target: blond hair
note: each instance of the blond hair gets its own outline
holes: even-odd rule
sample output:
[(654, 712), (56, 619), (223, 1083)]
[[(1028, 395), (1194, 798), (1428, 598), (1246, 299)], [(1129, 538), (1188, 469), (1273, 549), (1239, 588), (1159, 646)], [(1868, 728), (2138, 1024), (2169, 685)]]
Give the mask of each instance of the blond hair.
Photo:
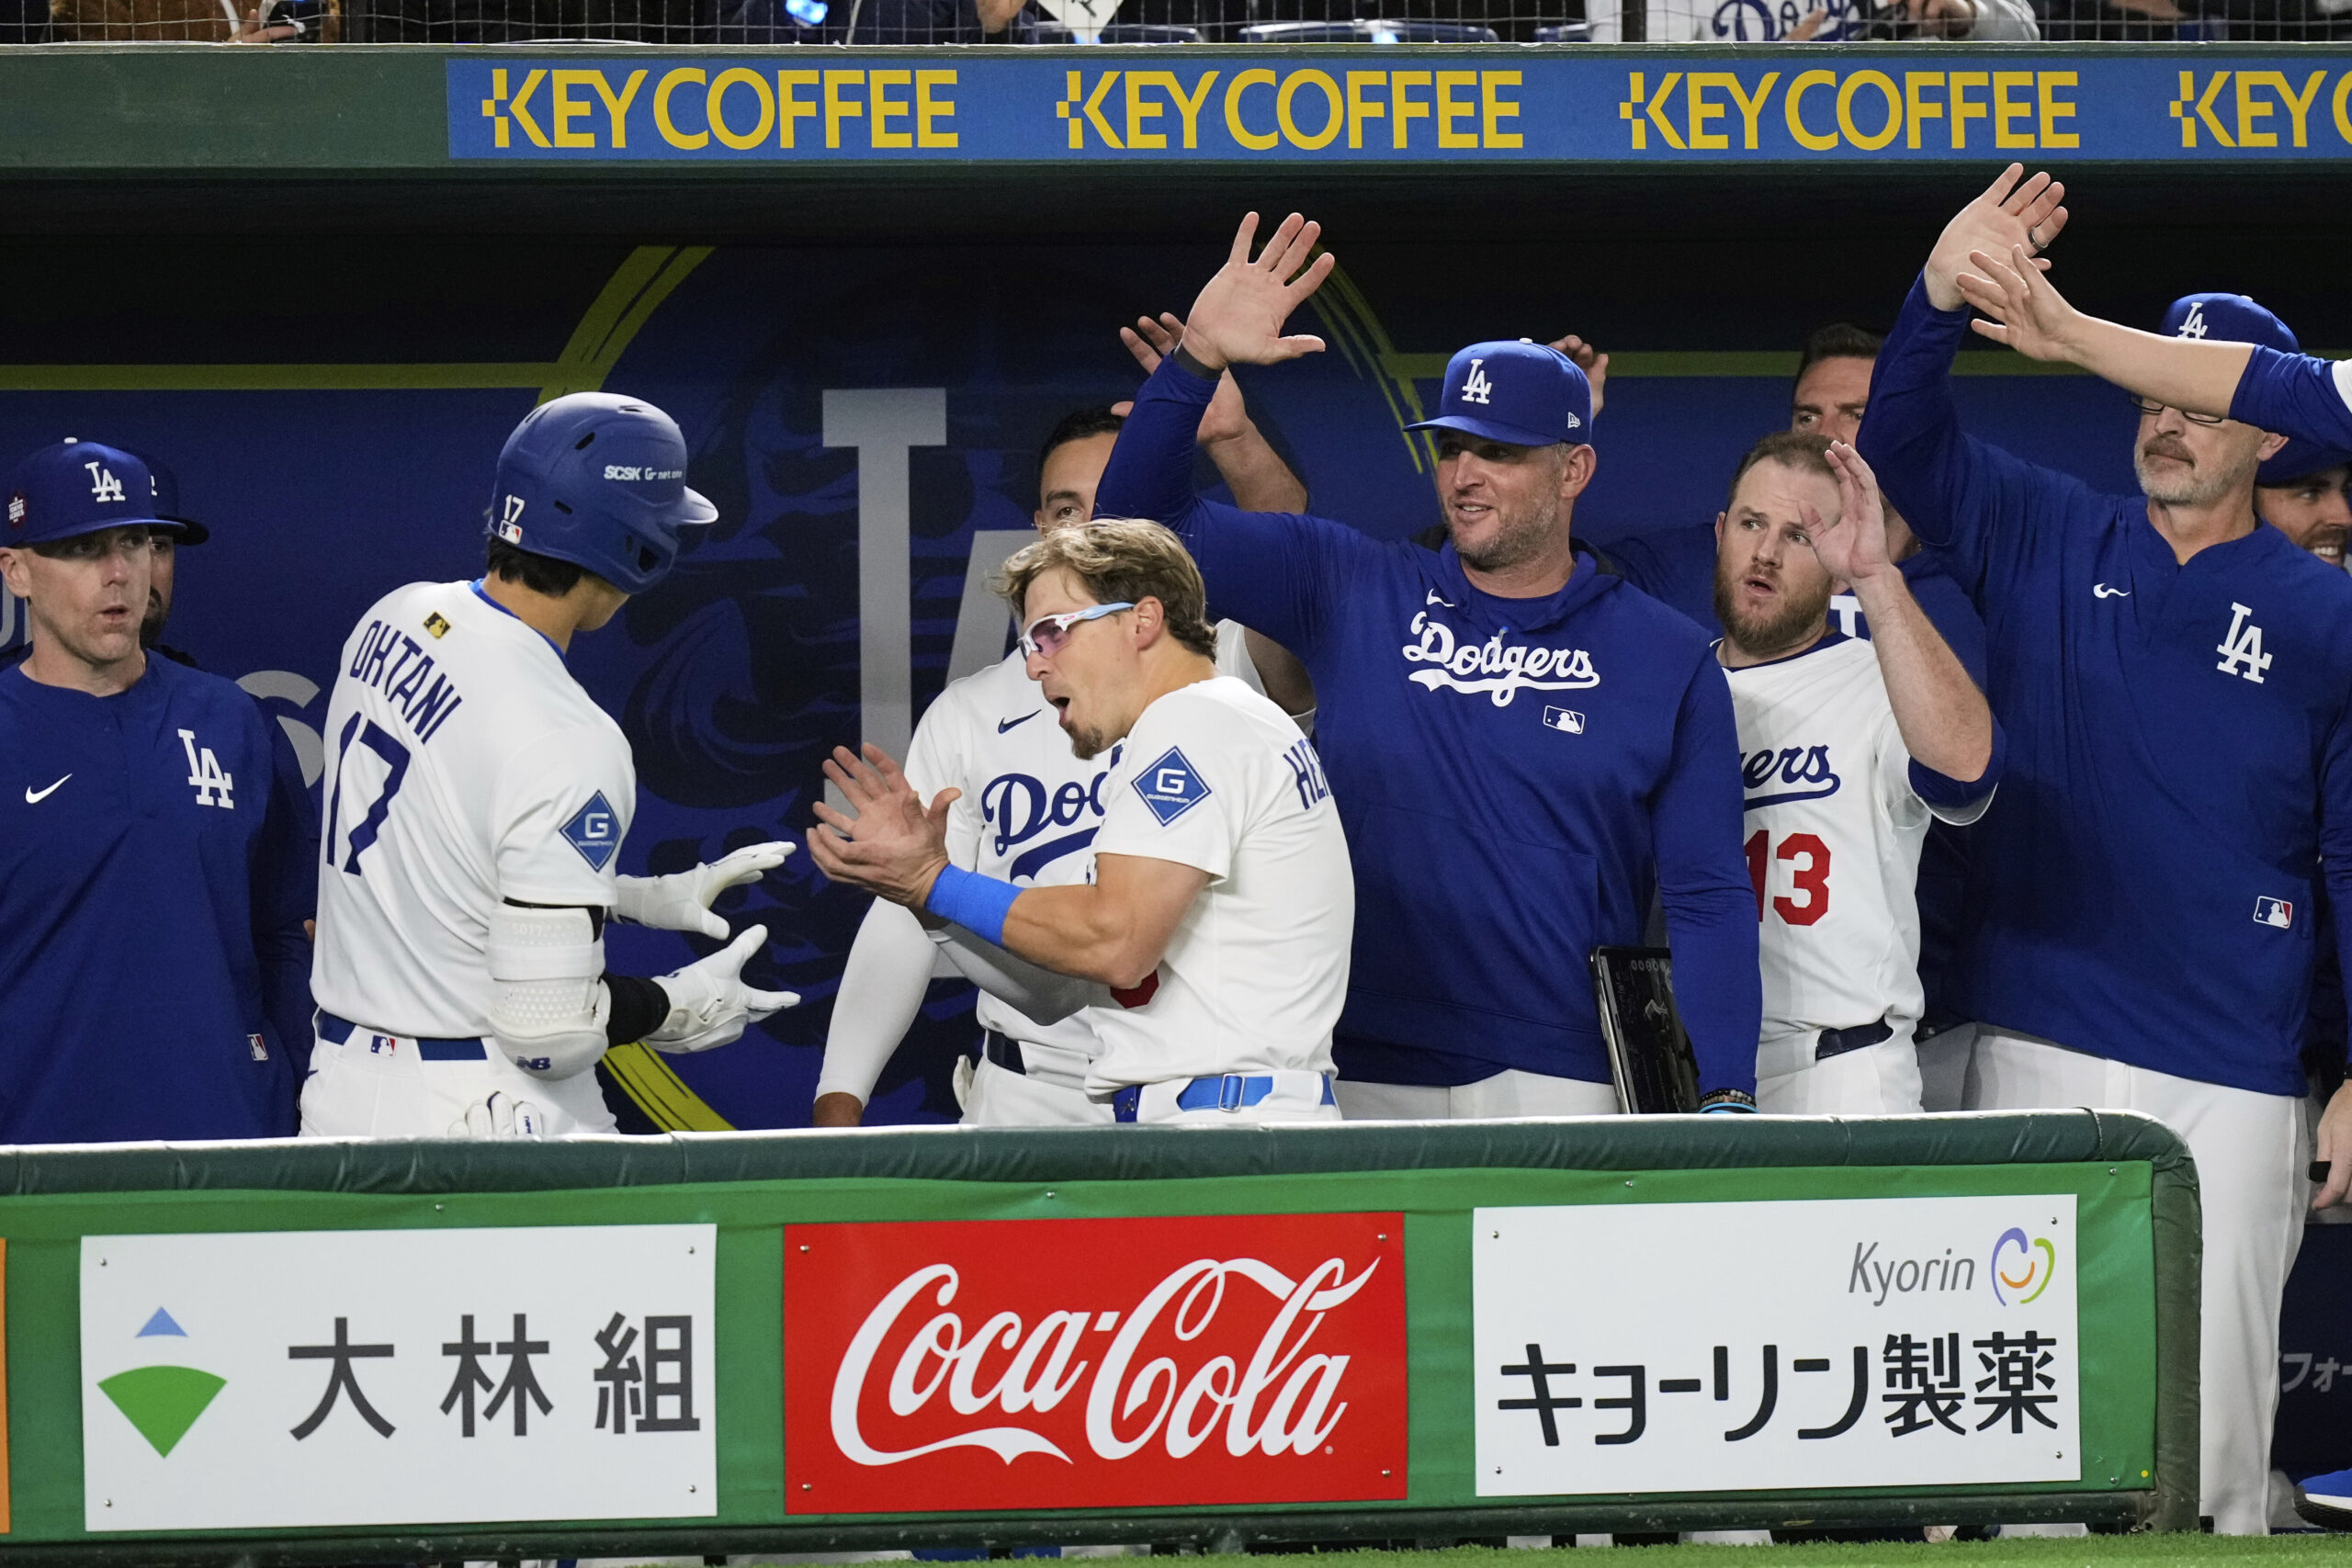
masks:
[(1182, 646), (1205, 657), (1215, 657), (1215, 633), (1207, 620), (1205, 590), (1199, 570), (1178, 536), (1159, 524), (1142, 520), (1101, 518), (1051, 529), (1007, 559), (996, 589), (1020, 615), (1029, 588), (1056, 568), (1070, 571), (1097, 604), (1159, 602), (1168, 631)]

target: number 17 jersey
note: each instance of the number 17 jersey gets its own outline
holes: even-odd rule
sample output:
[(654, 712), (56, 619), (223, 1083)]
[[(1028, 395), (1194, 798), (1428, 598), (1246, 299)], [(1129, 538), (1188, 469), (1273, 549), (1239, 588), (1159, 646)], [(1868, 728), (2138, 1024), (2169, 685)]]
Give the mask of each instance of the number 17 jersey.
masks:
[[(321, 1008), (365, 1029), (408, 1037), (487, 1037), (492, 993), (485, 950), (491, 915), (500, 901), (606, 908), (613, 903), (618, 854), (637, 798), (633, 761), (623, 732), (574, 680), (552, 643), (467, 582), (409, 584), (368, 610), (344, 648), (328, 710), (322, 808), (322, 867), (312, 991)], [(560, 1086), (530, 1080), (537, 1099)]]

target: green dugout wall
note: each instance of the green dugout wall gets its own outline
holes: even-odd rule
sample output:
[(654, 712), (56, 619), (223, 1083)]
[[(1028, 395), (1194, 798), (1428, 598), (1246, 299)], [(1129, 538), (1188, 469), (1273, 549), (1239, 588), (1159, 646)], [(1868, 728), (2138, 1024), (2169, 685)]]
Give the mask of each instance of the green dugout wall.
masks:
[(0, 1157), (6, 1335), (7, 1553), (24, 1562), (286, 1562), (1136, 1540), (1237, 1542), (1873, 1522), (2080, 1519), (2179, 1529), (2195, 1527), (2198, 1206), (2193, 1168), (2174, 1135), (2145, 1117), (2089, 1111), (1866, 1122), (1679, 1119), (1283, 1129), (711, 1134), (560, 1144), (303, 1144), (8, 1152)]

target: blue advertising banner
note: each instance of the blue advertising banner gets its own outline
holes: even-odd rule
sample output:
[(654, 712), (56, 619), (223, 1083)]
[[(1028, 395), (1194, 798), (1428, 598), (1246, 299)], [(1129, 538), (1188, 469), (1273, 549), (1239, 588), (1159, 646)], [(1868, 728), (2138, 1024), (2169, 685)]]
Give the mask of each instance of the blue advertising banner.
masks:
[(687, 59), (453, 59), (446, 64), (449, 155), (454, 160), (1058, 163), (1125, 160), (1286, 163), (1979, 161), (2036, 152), (2117, 162), (2352, 158), (2352, 70), (2324, 58), (2110, 53), (1876, 48), (1733, 53), (1573, 49), (1361, 51), (1324, 55), (1248, 51), (1055, 54), (824, 51), (770, 57), (705, 53)]

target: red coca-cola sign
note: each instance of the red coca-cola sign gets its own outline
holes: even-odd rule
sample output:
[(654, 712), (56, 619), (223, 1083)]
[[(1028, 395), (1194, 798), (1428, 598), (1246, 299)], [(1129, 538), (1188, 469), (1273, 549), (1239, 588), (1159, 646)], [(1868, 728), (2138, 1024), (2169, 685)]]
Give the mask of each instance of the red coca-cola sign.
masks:
[(1395, 1213), (1321, 1214), (788, 1225), (785, 1231), (786, 1469), (789, 1512), (826, 1514), (1402, 1499), (1407, 1487), (1408, 1375), (1401, 1216)]

